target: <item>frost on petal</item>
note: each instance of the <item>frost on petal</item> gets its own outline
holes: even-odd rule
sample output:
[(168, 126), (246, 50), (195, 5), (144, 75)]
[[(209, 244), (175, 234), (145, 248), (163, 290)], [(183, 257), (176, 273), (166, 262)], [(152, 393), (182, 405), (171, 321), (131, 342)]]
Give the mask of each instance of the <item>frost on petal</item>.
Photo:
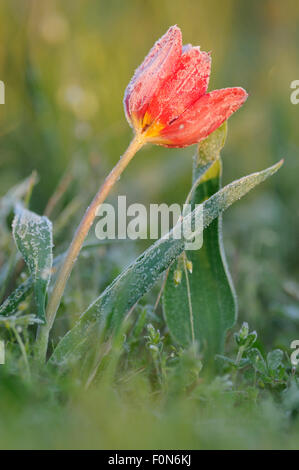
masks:
[(209, 54), (203, 51), (198, 47), (193, 47), (189, 45), (183, 47), (183, 53), (178, 64), (177, 69), (173, 75), (166, 80), (151, 102), (147, 110), (147, 113), (153, 121), (158, 121), (167, 125), (180, 116), (185, 110), (202, 96), (207, 90), (210, 75), (211, 63), (211, 58)]
[(236, 87), (216, 90), (202, 96), (176, 120), (168, 126), (161, 130), (160, 134), (154, 142), (169, 147), (183, 147), (197, 143), (206, 137), (215, 130), (236, 111), (237, 111), (246, 100), (248, 95), (243, 88)]
[(181, 55), (182, 47), (182, 39), (180, 29), (176, 26), (172, 26), (162, 38), (157, 41), (143, 62), (136, 71), (125, 92), (124, 101), (124, 107), (128, 121), (132, 122), (132, 115), (134, 115), (134, 119), (141, 120), (151, 99), (164, 81), (176, 70), (179, 59)]

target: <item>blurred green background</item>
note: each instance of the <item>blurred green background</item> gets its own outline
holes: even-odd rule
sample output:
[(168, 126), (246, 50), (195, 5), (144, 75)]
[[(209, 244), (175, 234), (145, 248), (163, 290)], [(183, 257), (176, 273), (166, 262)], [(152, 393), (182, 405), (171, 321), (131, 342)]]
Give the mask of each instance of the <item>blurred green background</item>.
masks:
[[(6, 103), (0, 107), (0, 171), (1, 195), (35, 168), (41, 179), (33, 193), (32, 208), (41, 213), (62, 176), (74, 163), (80, 178), (69, 197), (77, 197), (77, 203), (71, 226), (79, 219), (91, 195), (128, 145), (132, 132), (124, 117), (122, 102), (124, 90), (134, 71), (155, 41), (174, 23), (182, 28), (184, 42), (200, 45), (203, 50), (212, 51), (212, 73), (209, 89), (242, 85), (249, 93), (248, 103), (229, 120), (229, 135), (223, 154), (225, 183), (251, 172), (263, 169), (284, 157), (285, 165), (278, 174), (228, 211), (224, 218), (225, 243), (239, 298), (240, 319), (246, 319), (259, 333), (265, 344), (288, 346), (299, 334), (299, 292), (298, 281), (299, 261), (298, 184), (299, 168), (298, 127), (299, 105), (292, 105), (290, 83), (299, 77), (298, 57), (299, 37), (299, 8), (297, 0), (243, 0), (178, 1), (170, 0), (87, 0), (42, 1), (2, 0), (0, 4), (0, 78), (6, 85)], [(123, 176), (114, 194), (127, 194), (130, 202), (183, 202), (190, 187), (193, 148), (173, 150), (149, 146), (139, 153)]]

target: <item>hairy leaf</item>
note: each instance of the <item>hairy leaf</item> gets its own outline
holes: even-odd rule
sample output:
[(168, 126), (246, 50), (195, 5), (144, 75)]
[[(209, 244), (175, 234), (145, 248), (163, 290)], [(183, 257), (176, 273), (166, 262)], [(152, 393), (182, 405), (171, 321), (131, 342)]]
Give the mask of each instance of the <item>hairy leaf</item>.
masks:
[(267, 364), (270, 371), (275, 371), (282, 365), (283, 357), (283, 351), (278, 349), (275, 349), (267, 354)]
[(31, 276), (16, 288), (5, 300), (0, 307), (0, 316), (10, 315), (15, 312), (19, 304), (24, 301), (31, 291), (33, 284), (33, 280)]
[(247, 356), (254, 368), (259, 372), (264, 375), (268, 374), (267, 373), (267, 366), (265, 361), (261, 353), (257, 348), (252, 348), (254, 349), (250, 349), (247, 353)]
[(52, 250), (53, 245), (52, 238), (52, 224), (47, 217), (38, 215), (18, 205), (13, 223), (13, 234), (16, 244), (26, 263), (33, 280), (34, 292), (37, 308), (38, 315), (40, 319), (45, 320), (45, 308), (46, 292), (50, 279), (53, 259)]

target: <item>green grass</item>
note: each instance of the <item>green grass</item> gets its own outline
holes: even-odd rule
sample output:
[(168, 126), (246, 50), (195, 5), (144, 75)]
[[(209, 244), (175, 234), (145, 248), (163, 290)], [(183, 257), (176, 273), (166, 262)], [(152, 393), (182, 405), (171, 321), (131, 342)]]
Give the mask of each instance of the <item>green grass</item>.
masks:
[(242, 383), (238, 379), (231, 381), (231, 377), (224, 375), (211, 379), (202, 374), (196, 380), (196, 362), (190, 351), (175, 365), (169, 365), (163, 375), (162, 383), (158, 383), (154, 364), (148, 356), (142, 360), (134, 359), (128, 367), (123, 357), (121, 370), (115, 374), (115, 364), (109, 363), (96, 382), (86, 390), (75, 377), (57, 377), (57, 371), (53, 370), (41, 375), (33, 374), (31, 384), (24, 382), (21, 377), (6, 366), (1, 367), (0, 383), (1, 401), (1, 421), (0, 430), (1, 448), (102, 449), (259, 449), (298, 448), (299, 423), (296, 411), (299, 403), (299, 389), (294, 380), (287, 393)]

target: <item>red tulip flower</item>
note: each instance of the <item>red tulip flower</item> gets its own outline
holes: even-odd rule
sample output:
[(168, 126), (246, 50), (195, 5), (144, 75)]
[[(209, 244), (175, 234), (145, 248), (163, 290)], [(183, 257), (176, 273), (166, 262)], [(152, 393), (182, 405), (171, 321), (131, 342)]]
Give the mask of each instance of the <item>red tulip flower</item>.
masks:
[(211, 59), (209, 54), (189, 45), (182, 47), (181, 31), (177, 26), (173, 26), (155, 45), (136, 72), (125, 93), (124, 103), (126, 115), (129, 122), (135, 130), (136, 134), (126, 151), (107, 177), (89, 206), (75, 234), (59, 273), (47, 306), (47, 324), (44, 332), (43, 344), (47, 345), (48, 338), (67, 280), (84, 241), (95, 218), (99, 207), (103, 203), (122, 173), (136, 153), (147, 141), (169, 147), (184, 147), (199, 142), (219, 127), (234, 112), (243, 104), (247, 97), (247, 93), (241, 88), (229, 88), (207, 92), (210, 73)]
[(125, 92), (124, 105), (127, 119), (137, 134), (145, 141), (169, 147), (185, 147), (199, 142), (215, 130), (235, 112), (247, 100), (247, 92), (242, 88), (236, 87), (217, 90), (207, 93), (211, 64), (210, 54), (190, 45), (182, 46), (182, 37), (180, 29), (176, 26), (172, 26), (167, 32), (153, 47), (143, 62), (136, 71)]

